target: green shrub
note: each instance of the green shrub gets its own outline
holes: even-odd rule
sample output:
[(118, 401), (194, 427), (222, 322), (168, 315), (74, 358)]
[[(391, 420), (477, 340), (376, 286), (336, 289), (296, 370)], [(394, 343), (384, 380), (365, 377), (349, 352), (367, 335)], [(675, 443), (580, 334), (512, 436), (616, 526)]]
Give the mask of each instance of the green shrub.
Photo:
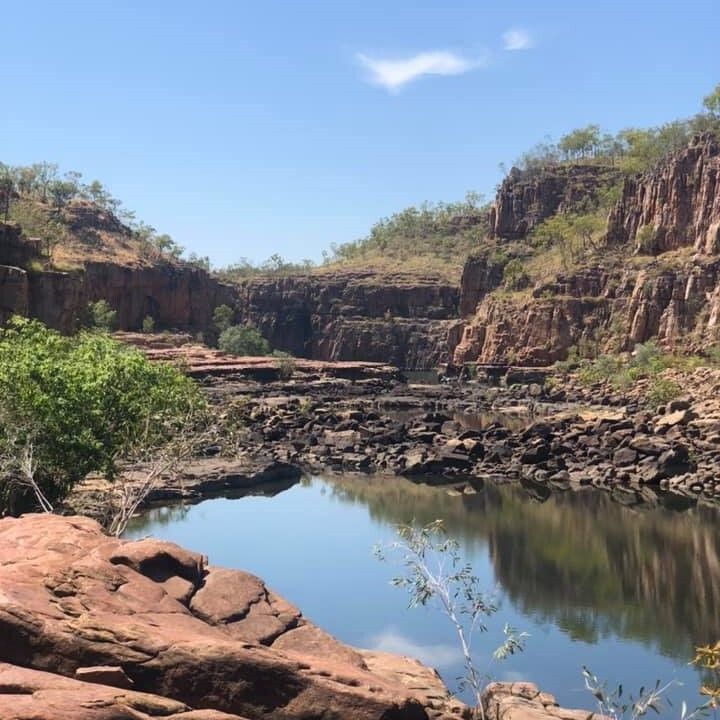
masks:
[(229, 327), (222, 332), (218, 340), (218, 346), (220, 350), (229, 354), (251, 356), (264, 356), (270, 354), (270, 346), (268, 342), (260, 333), (257, 329), (249, 325), (237, 325)]
[(117, 313), (109, 304), (106, 300), (102, 299), (88, 305), (89, 324), (92, 327), (105, 332), (110, 332), (116, 328), (117, 320)]
[(503, 288), (510, 291), (526, 289), (530, 284), (530, 278), (524, 268), (523, 263), (516, 258), (509, 261), (505, 266), (503, 270)]
[(234, 315), (234, 310), (227, 305), (225, 304), (218, 306), (214, 309), (212, 318), (214, 327), (219, 335), (232, 326)]
[(142, 333), (150, 333), (154, 332), (155, 326), (155, 322), (153, 316), (148, 315), (143, 319), (142, 326)]
[(682, 388), (678, 383), (666, 378), (658, 377), (653, 380), (648, 391), (646, 398), (647, 405), (652, 408), (665, 404), (678, 397), (682, 394)]
[(280, 379), (285, 380), (291, 378), (295, 371), (296, 366), (295, 359), (292, 355), (284, 351), (274, 350), (272, 354), (275, 359), (275, 364), (279, 371), (279, 375)]
[(14, 318), (0, 334), (0, 456), (3, 460), (0, 477), (0, 505), (10, 497), (11, 478), (16, 477), (23, 461), (32, 460), (23, 472), (30, 469), (42, 493), (50, 501), (64, 497), (75, 483), (90, 472), (99, 472), (110, 478), (114, 477), (121, 462), (140, 450), (159, 446), (183, 428), (191, 411), (203, 405), (195, 384), (169, 364), (151, 362), (141, 353), (97, 332), (85, 332), (66, 338), (35, 321)]

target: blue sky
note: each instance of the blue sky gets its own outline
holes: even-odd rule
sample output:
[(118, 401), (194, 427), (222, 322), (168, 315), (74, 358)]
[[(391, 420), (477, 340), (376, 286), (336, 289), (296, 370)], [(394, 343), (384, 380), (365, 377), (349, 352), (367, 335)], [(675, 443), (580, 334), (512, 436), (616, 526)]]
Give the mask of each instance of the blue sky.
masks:
[(215, 263), (226, 264), (244, 256), (258, 261), (277, 251), (289, 259), (319, 258), (323, 248), (362, 236), (376, 219), (423, 200), (455, 200), (474, 189), (491, 196), (500, 176), (498, 163), (508, 163), (547, 135), (555, 138), (572, 128), (594, 121), (612, 131), (631, 125), (650, 125), (697, 112), (702, 97), (720, 81), (720, 3), (716, 0), (598, 2), (370, 0), (300, 1), (186, 0), (29, 0), (2, 4), (0, 56), (0, 160), (14, 165), (49, 160), (102, 181), (139, 217)]

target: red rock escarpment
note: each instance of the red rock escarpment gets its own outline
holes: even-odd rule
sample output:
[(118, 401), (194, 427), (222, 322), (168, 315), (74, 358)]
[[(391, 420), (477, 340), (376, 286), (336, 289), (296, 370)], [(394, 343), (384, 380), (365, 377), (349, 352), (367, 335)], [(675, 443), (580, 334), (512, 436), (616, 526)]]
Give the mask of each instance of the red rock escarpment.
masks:
[(541, 221), (555, 214), (568, 212), (576, 209), (590, 198), (604, 185), (611, 184), (620, 178), (619, 172), (611, 167), (596, 165), (571, 165), (547, 168), (534, 173), (512, 168), (500, 187), (490, 213), (490, 231), (492, 236), (508, 240), (523, 239)]
[[(86, 518), (33, 515), (0, 520), (0, 638), (0, 714), (2, 718), (119, 718), (167, 716), (191, 719), (229, 717), (208, 711), (228, 713), (230, 717), (267, 718), (271, 720), (353, 718), (358, 720), (448, 718), (454, 707), (436, 674), (414, 661), (356, 651), (341, 644), (305, 619), (297, 609), (271, 591), (257, 578), (242, 572), (208, 566), (204, 558), (170, 543), (151, 540), (126, 542), (104, 536), (96, 523)], [(91, 688), (88, 678), (102, 684)], [(118, 685), (128, 689), (106, 689)]]
[(117, 313), (117, 324), (120, 329), (140, 329), (145, 316), (153, 316), (157, 327), (194, 331), (206, 331), (212, 325), (212, 313), (215, 307), (222, 304), (234, 305), (235, 297), (233, 288), (215, 280), (204, 270), (181, 264), (161, 263), (145, 266), (133, 266), (89, 261), (82, 270), (67, 272), (47, 270), (32, 270), (0, 265), (0, 323), (13, 313), (29, 315), (60, 331), (68, 332), (75, 328), (87, 309), (87, 304), (104, 298)]
[(636, 250), (654, 254), (691, 245), (700, 253), (716, 256), (720, 250), (720, 143), (712, 134), (704, 134), (693, 139), (688, 147), (670, 158), (659, 167), (638, 177), (626, 180), (620, 200), (610, 214), (608, 222), (608, 240), (613, 243), (628, 244)]
[(260, 278), (246, 281), (239, 286), (239, 314), (242, 320), (256, 325), (273, 346), (290, 352), (294, 355), (320, 360), (360, 360), (389, 363), (402, 368), (419, 369), (434, 367), (446, 357), (446, 335), (458, 312), (458, 288), (434, 276), (382, 275), (371, 272), (339, 272), (304, 277)]
[[(720, 145), (709, 135), (695, 138), (687, 148), (671, 157), (652, 172), (625, 181), (622, 197), (609, 215), (607, 235), (608, 249), (607, 262), (557, 276), (554, 281), (537, 285), (530, 294), (507, 297), (489, 292), (500, 284), (496, 277), (489, 278), (477, 269), (478, 259), (469, 259), (463, 277), (461, 304), (466, 310), (476, 303), (476, 315), (449, 339), (455, 362), (516, 363), (544, 365), (565, 357), (571, 347), (584, 345), (598, 351), (628, 349), (653, 338), (666, 345), (694, 351), (720, 340), (720, 170)], [(521, 191), (509, 189), (510, 177), (499, 193), (498, 207)], [(636, 262), (629, 259), (640, 251), (645, 255)], [(521, 213), (512, 221), (517, 227), (523, 222)]]
[(471, 322), (465, 324), (453, 354), (456, 362), (472, 361), (545, 365), (566, 357), (569, 348), (586, 344), (601, 352), (610, 349), (631, 349), (636, 344), (655, 339), (664, 345), (689, 350), (699, 350), (720, 340), (720, 260), (697, 257), (675, 269), (668, 269), (656, 261), (641, 269), (592, 267), (572, 275), (559, 276), (554, 283), (537, 287), (531, 296), (514, 301), (489, 294), (481, 301)]

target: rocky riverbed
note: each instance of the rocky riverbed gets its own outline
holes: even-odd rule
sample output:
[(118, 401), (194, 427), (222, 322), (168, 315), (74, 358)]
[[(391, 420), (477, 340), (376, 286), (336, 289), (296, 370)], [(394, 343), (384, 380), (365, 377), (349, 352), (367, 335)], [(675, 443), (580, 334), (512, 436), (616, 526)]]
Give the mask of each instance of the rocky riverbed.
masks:
[[(250, 363), (247, 373), (238, 373), (236, 360), (228, 371), (197, 376), (216, 409), (218, 422), (232, 429), (174, 476), (165, 478), (148, 496), (147, 504), (197, 500), (220, 493), (275, 492), (298, 480), (300, 474), (369, 473), (404, 476), (420, 482), (446, 484), (470, 492), (486, 482), (520, 482), (538, 498), (589, 484), (609, 490), (623, 503), (714, 502), (720, 500), (720, 369), (700, 368), (691, 373), (668, 371), (670, 380), (681, 385), (687, 393), (660, 406), (650, 408), (646, 400), (648, 381), (639, 380), (625, 393), (601, 384), (586, 386), (567, 376), (542, 383), (542, 372), (512, 370), (498, 387), (481, 382), (440, 384), (408, 384), (383, 365), (342, 370), (352, 377), (340, 377), (317, 364), (295, 372), (290, 380), (259, 381), (254, 372), (259, 363)], [(108, 491), (107, 485), (90, 479), (68, 501), (69, 510), (99, 516), (100, 511), (91, 506)]]
[(535, 371), (526, 377), (514, 370), (514, 385), (493, 387), (486, 384), (414, 385), (395, 382), (319, 380), (250, 386), (246, 383), (210, 382), (207, 390), (219, 407), (232, 408), (245, 429), (239, 452), (259, 452), (317, 474), (328, 471), (389, 473), (432, 482), (461, 480), (472, 486), (485, 481), (518, 481), (546, 491), (588, 484), (621, 491), (625, 501), (649, 500), (660, 491), (709, 500), (720, 499), (720, 371), (702, 367), (691, 373), (668, 371), (670, 380), (681, 385), (687, 393), (660, 406), (649, 408), (646, 399), (649, 382), (641, 380), (623, 394), (605, 385), (585, 386), (569, 377), (547, 384), (534, 383)]

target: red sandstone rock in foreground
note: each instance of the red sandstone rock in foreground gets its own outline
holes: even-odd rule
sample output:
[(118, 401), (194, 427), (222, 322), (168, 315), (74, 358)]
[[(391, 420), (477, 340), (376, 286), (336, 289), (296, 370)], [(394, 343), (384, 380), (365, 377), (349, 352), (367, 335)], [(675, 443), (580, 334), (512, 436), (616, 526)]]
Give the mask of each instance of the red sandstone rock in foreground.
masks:
[[(81, 517), (30, 515), (0, 522), (0, 661), (9, 664), (0, 666), (0, 717), (37, 720), (175, 717), (187, 720), (228, 716), (190, 710), (213, 710), (239, 717), (287, 720), (294, 718), (412, 719), (457, 717), (461, 707), (451, 702), (437, 674), (414, 661), (360, 653), (338, 642), (302, 617), (298, 610), (266, 588), (259, 579), (244, 572), (208, 567), (203, 557), (172, 544), (153, 540), (127, 542), (106, 537), (95, 522)], [(131, 690), (80, 681), (77, 677), (131, 687)]]
[[(381, 652), (358, 651), (339, 642), (302, 617), (299, 610), (267, 588), (259, 578), (244, 572), (208, 566), (204, 557), (172, 544), (151, 539), (129, 542), (106, 537), (95, 522), (86, 518), (46, 515), (0, 519), (0, 719), (5, 720), (252, 720), (263, 718), (274, 720), (446, 720), (469, 716), (469, 709), (450, 698), (437, 673), (415, 660)], [(493, 683), (485, 693), (488, 720), (590, 720), (592, 712), (559, 709), (552, 697), (529, 683)]]

